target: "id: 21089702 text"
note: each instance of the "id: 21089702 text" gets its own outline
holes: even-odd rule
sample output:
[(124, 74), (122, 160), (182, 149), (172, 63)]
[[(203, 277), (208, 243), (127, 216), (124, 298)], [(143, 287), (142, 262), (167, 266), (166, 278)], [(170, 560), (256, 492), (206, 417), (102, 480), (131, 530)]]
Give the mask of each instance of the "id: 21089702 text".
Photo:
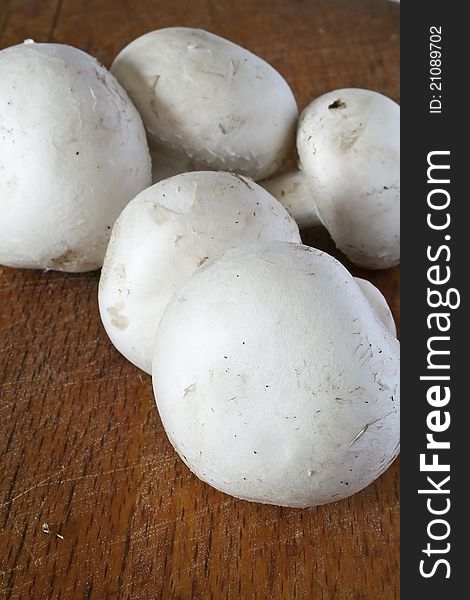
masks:
[(431, 26), (429, 30), (429, 88), (431, 92), (431, 98), (429, 104), (429, 110), (430, 114), (441, 114), (442, 110), (442, 26)]

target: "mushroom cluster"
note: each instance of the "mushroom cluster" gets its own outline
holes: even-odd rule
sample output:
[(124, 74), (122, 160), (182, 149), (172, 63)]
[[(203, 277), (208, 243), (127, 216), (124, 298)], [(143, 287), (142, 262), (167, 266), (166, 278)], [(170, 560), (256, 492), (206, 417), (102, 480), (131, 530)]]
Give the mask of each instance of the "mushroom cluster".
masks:
[[(181, 458), (196, 475), (214, 487), (241, 499), (294, 507), (308, 507), (345, 498), (367, 486), (389, 466), (399, 452), (399, 348), (393, 316), (382, 293), (369, 281), (354, 277), (333, 256), (302, 244), (299, 228), (324, 225), (338, 247), (354, 264), (375, 270), (399, 263), (399, 106), (378, 92), (345, 88), (327, 93), (310, 103), (299, 117), (296, 101), (287, 81), (265, 61), (228, 40), (201, 30), (177, 27), (150, 32), (128, 44), (115, 58), (110, 73), (91, 56), (67, 45), (26, 43), (0, 51), (0, 263), (7, 266), (81, 272), (102, 267), (98, 297), (101, 320), (113, 344), (132, 363), (152, 375), (157, 406), (166, 433)], [(300, 169), (282, 173), (296, 138)]]

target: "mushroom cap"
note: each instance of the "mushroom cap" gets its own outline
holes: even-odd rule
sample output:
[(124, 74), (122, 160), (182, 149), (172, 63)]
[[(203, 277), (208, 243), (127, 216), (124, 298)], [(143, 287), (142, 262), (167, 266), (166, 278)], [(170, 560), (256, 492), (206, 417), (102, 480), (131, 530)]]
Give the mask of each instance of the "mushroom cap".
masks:
[(52, 269), (67, 271), (85, 271), (101, 267), (113, 222), (127, 203), (151, 182), (151, 163), (144, 129), (140, 116), (125, 92), (112, 75), (91, 56), (71, 46), (28, 42), (0, 51), (0, 200), (2, 211), (0, 222), (0, 263), (12, 267)]
[(315, 203), (319, 218), (330, 233), (337, 246), (357, 265), (372, 269), (385, 268), (398, 264), (400, 256), (400, 106), (392, 100), (376, 92), (359, 89), (340, 89), (323, 95), (307, 106), (300, 117), (297, 138), (297, 146), (302, 168), (312, 192), (312, 199)]
[(354, 279), (369, 302), (370, 305), (377, 314), (383, 323), (394, 337), (398, 336), (394, 318), (390, 308), (385, 298), (380, 290), (373, 284), (369, 281), (358, 277), (355, 277)]
[(297, 225), (287, 212), (269, 193), (249, 179), (231, 173), (210, 171), (181, 174), (162, 181), (143, 191), (126, 207), (116, 222), (105, 258), (99, 286), (99, 304), (102, 321), (110, 338), (119, 351), (137, 366), (151, 374), (155, 330), (167, 303), (198, 267), (221, 252), (238, 245), (259, 240), (281, 240), (301, 242)]
[(192, 161), (194, 169), (234, 171), (257, 180), (267, 177), (278, 169), (294, 144), (298, 110), (292, 91), (281, 75), (265, 61), (237, 45), (216, 35), (199, 29), (173, 27), (150, 32), (134, 40), (118, 54), (111, 69), (133, 99), (141, 114), (152, 144), (160, 154), (170, 153)]
[(307, 507), (345, 498), (364, 488), (379, 476), (397, 456), (399, 445), (399, 344), (371, 307), (351, 275), (332, 256), (305, 246), (280, 242), (267, 242), (235, 248), (200, 268), (170, 302), (157, 330), (153, 367), (153, 384), (158, 409), (166, 432), (181, 458), (198, 477), (220, 490), (243, 499), (286, 506)]

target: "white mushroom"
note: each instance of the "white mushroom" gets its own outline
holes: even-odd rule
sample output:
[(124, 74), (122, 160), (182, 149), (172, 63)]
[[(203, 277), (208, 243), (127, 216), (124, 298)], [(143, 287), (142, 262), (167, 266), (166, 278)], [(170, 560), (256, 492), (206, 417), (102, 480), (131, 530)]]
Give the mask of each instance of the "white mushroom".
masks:
[(182, 162), (190, 159), (193, 169), (204, 169), (232, 171), (249, 176), (256, 180), (266, 178), (277, 170), (293, 146), (298, 113), (294, 96), (283, 77), (265, 61), (237, 45), (216, 35), (197, 29), (174, 27), (150, 32), (133, 41), (119, 53), (112, 66), (112, 71), (130, 94), (141, 114), (151, 142), (162, 155), (169, 153), (180, 157)]
[(300, 159), (300, 171), (287, 173), (271, 180), (263, 181), (262, 185), (280, 200), (302, 227), (317, 225), (319, 220), (327, 229), (338, 247), (354, 264), (373, 269), (386, 268), (398, 264), (400, 257), (399, 201), (400, 197), (400, 106), (377, 92), (359, 89), (341, 89), (323, 95), (307, 106), (300, 117), (297, 138), (297, 147)]
[(0, 264), (15, 267), (50, 269), (69, 271), (89, 271), (101, 266), (114, 221), (127, 203), (151, 182), (151, 164), (143, 124), (130, 99), (112, 75), (92, 57), (77, 49), (64, 45), (29, 42), (0, 51)]
[(380, 93), (358, 89), (342, 89), (325, 94), (311, 103), (302, 113), (298, 126), (297, 145), (301, 164), (309, 184), (318, 215), (338, 247), (357, 265), (369, 268), (385, 268), (398, 264), (400, 256), (400, 233), (399, 212), (400, 190), (400, 106)]
[(242, 499), (294, 507), (312, 506), (345, 498), (367, 486), (386, 470), (399, 451), (399, 343), (376, 315), (351, 275), (331, 256), (303, 245), (268, 242), (235, 248), (200, 268), (170, 302), (157, 329), (153, 367), (153, 383), (158, 409), (167, 434), (182, 459), (197, 476), (218, 489)]
[(370, 305), (380, 319), (393, 336), (396, 337), (397, 333), (396, 326), (392, 313), (385, 298), (379, 289), (369, 281), (358, 277), (353, 278), (361, 289), (362, 292), (369, 302)]
[(301, 229), (306, 228), (321, 226), (321, 222), (317, 214), (309, 185), (307, 180), (302, 171), (298, 170), (291, 170), (284, 173), (274, 176), (258, 183), (263, 187), (276, 198), (277, 198), (295, 220)]
[(195, 270), (207, 260), (228, 249), (248, 241), (267, 240), (281, 240), (300, 242), (298, 227), (282, 206), (262, 188), (246, 177), (222, 172), (193, 172), (169, 178), (145, 190), (127, 206), (116, 222), (106, 255), (99, 286), (99, 304), (102, 321), (111, 340), (118, 350), (133, 363), (150, 373), (153, 353), (154, 335), (162, 314), (168, 302)]

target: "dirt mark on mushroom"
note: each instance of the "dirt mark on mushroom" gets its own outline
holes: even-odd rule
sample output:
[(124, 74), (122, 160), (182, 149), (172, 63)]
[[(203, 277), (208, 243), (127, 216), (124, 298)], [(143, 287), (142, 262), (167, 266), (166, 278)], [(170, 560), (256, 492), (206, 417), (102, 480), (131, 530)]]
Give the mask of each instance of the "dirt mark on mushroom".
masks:
[(123, 307), (123, 303), (119, 303), (106, 309), (108, 313), (111, 317), (111, 324), (118, 329), (122, 331), (126, 329), (129, 324), (129, 320), (126, 316), (121, 314), (120, 310), (121, 311)]

